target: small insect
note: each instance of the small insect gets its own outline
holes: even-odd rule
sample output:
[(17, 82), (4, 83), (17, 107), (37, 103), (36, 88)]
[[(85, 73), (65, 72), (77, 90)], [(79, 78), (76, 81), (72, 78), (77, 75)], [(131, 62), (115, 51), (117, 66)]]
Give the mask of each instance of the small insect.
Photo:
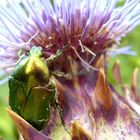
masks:
[[(51, 106), (56, 107), (58, 104), (56, 100), (56, 94), (57, 90), (54, 82), (51, 77), (46, 61), (42, 58), (42, 49), (41, 47), (37, 47), (33, 46), (26, 56), (21, 57), (21, 58), (16, 66), (14, 71), (11, 76), (9, 80), (9, 104), (12, 110), (14, 111), (22, 117), (38, 130), (40, 130), (48, 123), (50, 116), (50, 110)], [(55, 55), (54, 55), (49, 58), (48, 57), (48, 62), (50, 61), (54, 61), (57, 57), (61, 55), (63, 53), (59, 50), (58, 50)]]

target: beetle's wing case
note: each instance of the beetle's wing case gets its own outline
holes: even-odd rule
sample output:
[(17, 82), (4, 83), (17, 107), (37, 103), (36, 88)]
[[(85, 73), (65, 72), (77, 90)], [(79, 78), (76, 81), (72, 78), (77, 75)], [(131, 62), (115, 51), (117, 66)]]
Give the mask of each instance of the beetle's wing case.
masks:
[(19, 61), (9, 80), (9, 105), (11, 106), (12, 110), (19, 114), (20, 116), (22, 113), (24, 104), (27, 92), (27, 84), (28, 78), (25, 73), (26, 66), (29, 60), (29, 58), (27, 55), (26, 57), (22, 57)]
[(31, 89), (26, 99), (25, 105), (24, 107), (23, 118), (27, 118), (25, 119), (36, 128), (39, 130), (41, 130), (45, 123), (46, 124), (47, 124), (50, 117), (50, 108), (51, 104), (50, 104), (53, 99), (54, 99), (55, 93), (55, 88), (52, 88), (52, 86), (47, 88), (46, 87), (38, 86), (40, 87), (35, 87)]
[(16, 112), (17, 114), (22, 115), (22, 113), (25, 101), (25, 97), (23, 83), (22, 85), (19, 81), (15, 80), (11, 75), (11, 77), (9, 81), (9, 105), (11, 106), (12, 110)]

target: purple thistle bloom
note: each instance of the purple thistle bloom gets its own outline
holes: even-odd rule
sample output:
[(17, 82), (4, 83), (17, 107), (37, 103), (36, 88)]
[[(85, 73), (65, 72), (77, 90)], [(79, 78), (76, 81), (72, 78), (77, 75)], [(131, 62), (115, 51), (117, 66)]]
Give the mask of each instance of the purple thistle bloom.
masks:
[[(53, 4), (48, 0), (35, 0), (33, 1), (25, 0), (19, 3), (10, 0), (6, 7), (1, 6), (0, 11), (0, 71), (2, 76), (12, 71), (19, 59), (19, 53), (24, 55), (34, 46), (41, 46), (43, 49), (43, 56), (46, 60), (51, 56), (56, 54), (57, 50), (63, 50), (63, 54), (48, 66), (50, 71), (56, 71), (65, 75), (64, 77), (55, 77), (56, 86), (58, 90), (58, 99), (63, 111), (63, 117), (67, 127), (70, 129), (70, 135), (63, 129), (61, 133), (60, 139), (83, 140), (89, 139), (90, 140), (103, 140), (107, 139), (126, 140), (130, 139), (138, 140), (140, 136), (140, 127), (137, 121), (140, 115), (138, 110), (139, 108), (140, 98), (136, 93), (131, 101), (130, 97), (133, 92), (127, 92), (128, 90), (124, 87), (123, 92), (128, 96), (124, 97), (119, 96), (111, 85), (107, 82), (104, 70), (107, 55), (121, 53), (126, 54), (133, 54), (129, 48), (114, 51), (114, 46), (118, 45), (122, 37), (123, 37), (133, 29), (140, 23), (140, 0), (127, 0), (123, 6), (117, 7), (116, 8), (117, 0), (54, 0)], [(52, 110), (50, 122), (41, 133), (31, 130), (37, 135), (44, 138), (46, 138), (41, 135), (45, 135), (50, 138), (54, 138), (60, 129), (57, 125), (59, 118), (58, 112)], [(21, 127), (18, 119), (14, 119), (24, 137), (30, 137), (30, 133), (23, 134)], [(118, 76), (119, 71), (116, 64), (114, 67), (114, 74), (119, 84)]]
[(123, 7), (119, 7), (115, 8), (117, 1), (113, 0), (96, 1), (86, 0), (67, 1), (63, 0), (54, 1), (54, 5), (53, 7), (50, 1), (42, 0), (36, 0), (32, 2), (27, 0), (25, 0), (20, 4), (14, 1), (10, 1), (7, 7), (1, 7), (0, 12), (0, 47), (1, 52), (0, 55), (1, 67), (4, 68), (5, 72), (8, 72), (9, 66), (13, 66), (17, 62), (18, 58), (18, 53), (20, 49), (23, 49), (23, 52), (30, 49), (33, 45), (41, 46), (47, 50), (45, 56), (46, 58), (55, 53), (59, 49), (63, 47), (64, 45), (68, 45), (69, 54), (74, 53), (74, 50), (69, 47), (73, 46), (74, 49), (78, 51), (79, 55), (82, 57), (84, 49), (84, 46), (88, 48), (95, 54), (97, 59), (101, 54), (107, 53), (105, 52), (114, 45), (118, 43), (122, 37), (123, 37), (140, 23), (140, 5), (139, 0), (127, 0)]

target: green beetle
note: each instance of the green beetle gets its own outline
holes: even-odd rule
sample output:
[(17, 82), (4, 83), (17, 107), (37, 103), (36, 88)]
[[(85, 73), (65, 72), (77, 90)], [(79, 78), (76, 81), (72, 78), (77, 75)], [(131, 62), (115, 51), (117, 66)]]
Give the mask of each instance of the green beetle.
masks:
[[(51, 75), (45, 60), (42, 57), (42, 48), (40, 47), (32, 47), (31, 51), (25, 56), (21, 57), (16, 67), (9, 80), (9, 104), (12, 110), (14, 111), (22, 117), (38, 130), (41, 130), (46, 123), (47, 125), (50, 115), (50, 108), (51, 106), (55, 106), (55, 108), (57, 103), (56, 98), (56, 92), (57, 92), (55, 84), (51, 78)], [(62, 51), (58, 51), (55, 55), (47, 59), (53, 61), (57, 58), (57, 57), (61, 55)]]

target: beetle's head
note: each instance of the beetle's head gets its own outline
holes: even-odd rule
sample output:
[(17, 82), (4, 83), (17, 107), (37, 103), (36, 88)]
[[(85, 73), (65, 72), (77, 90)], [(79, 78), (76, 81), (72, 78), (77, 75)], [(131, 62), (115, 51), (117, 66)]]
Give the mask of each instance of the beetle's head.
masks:
[(29, 56), (41, 57), (42, 55), (42, 47), (39, 47), (33, 46), (29, 52)]

